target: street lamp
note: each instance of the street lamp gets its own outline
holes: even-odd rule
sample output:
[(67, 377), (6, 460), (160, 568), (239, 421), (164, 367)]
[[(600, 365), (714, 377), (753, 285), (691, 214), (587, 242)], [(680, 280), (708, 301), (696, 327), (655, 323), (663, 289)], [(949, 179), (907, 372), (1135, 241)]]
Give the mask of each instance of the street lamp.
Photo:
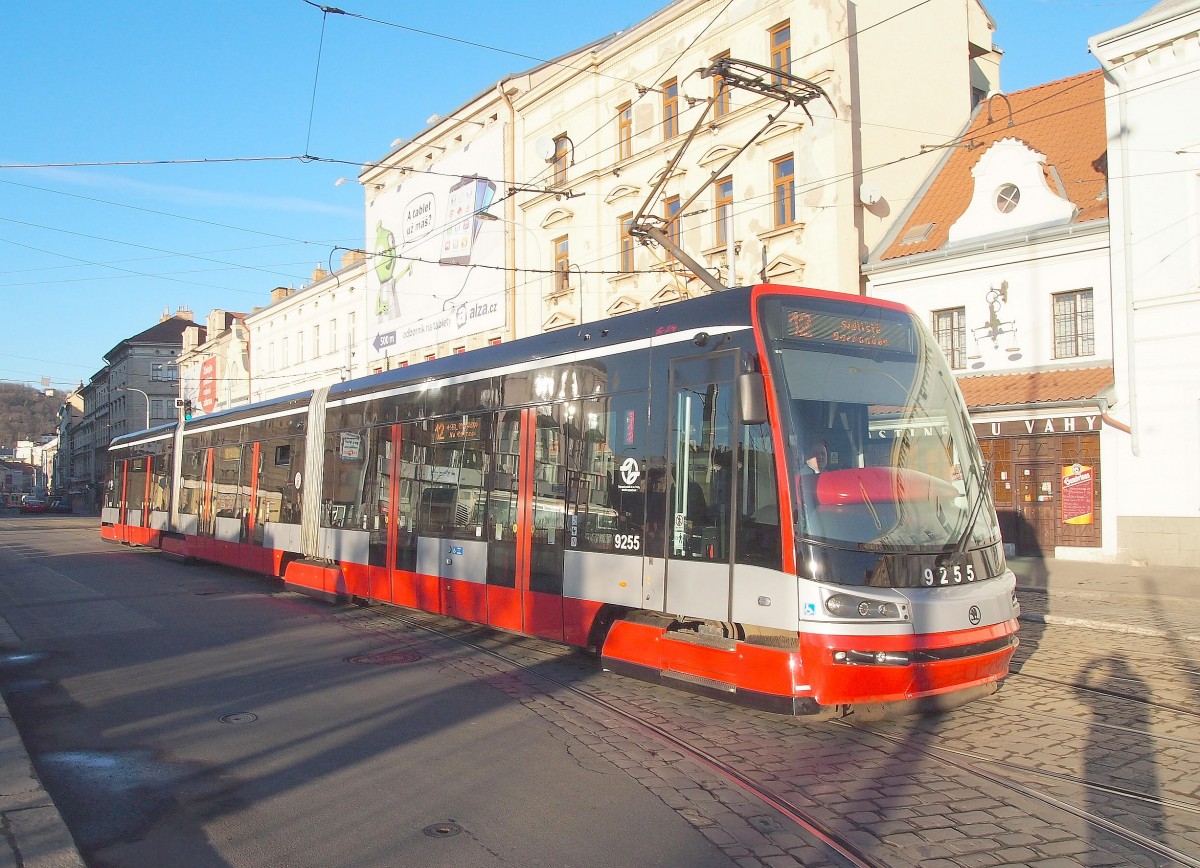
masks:
[(146, 392), (133, 387), (122, 386), (120, 387), (116, 387), (116, 391), (132, 391), (137, 392), (142, 395), (146, 402), (145, 419), (145, 430), (150, 429), (150, 399)]

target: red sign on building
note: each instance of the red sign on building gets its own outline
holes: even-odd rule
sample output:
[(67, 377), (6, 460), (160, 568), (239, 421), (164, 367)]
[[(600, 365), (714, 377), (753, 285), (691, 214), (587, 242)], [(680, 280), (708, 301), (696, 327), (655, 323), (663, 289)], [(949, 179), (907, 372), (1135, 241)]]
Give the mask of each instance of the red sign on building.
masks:
[(209, 357), (201, 364), (198, 394), (198, 400), (201, 407), (206, 413), (211, 413), (217, 406), (217, 358)]
[(1062, 520), (1064, 524), (1089, 524), (1093, 523), (1094, 497), (1094, 487), (1093, 468), (1076, 463), (1062, 468), (1062, 494), (1061, 498)]

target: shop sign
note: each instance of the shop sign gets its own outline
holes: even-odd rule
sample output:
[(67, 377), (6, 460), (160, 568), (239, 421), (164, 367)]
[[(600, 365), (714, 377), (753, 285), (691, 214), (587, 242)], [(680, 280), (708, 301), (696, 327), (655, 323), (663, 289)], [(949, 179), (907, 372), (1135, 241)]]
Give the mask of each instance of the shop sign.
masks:
[(978, 438), (996, 437), (1029, 436), (1098, 432), (1102, 425), (1101, 416), (1097, 415), (1030, 418), (1025, 419), (981, 422), (973, 422), (973, 429)]

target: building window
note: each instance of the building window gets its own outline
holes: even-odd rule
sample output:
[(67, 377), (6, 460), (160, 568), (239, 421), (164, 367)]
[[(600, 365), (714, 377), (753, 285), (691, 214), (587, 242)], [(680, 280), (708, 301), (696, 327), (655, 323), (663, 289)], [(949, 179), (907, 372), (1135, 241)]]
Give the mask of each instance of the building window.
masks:
[[(681, 221), (679, 217), (681, 204), (680, 197), (676, 195), (667, 198), (664, 202), (664, 216), (667, 223), (666, 233), (670, 241), (677, 246), (682, 246)], [(669, 251), (668, 251), (673, 259), (675, 254)]]
[[(790, 21), (784, 21), (769, 30), (770, 48), (770, 66), (774, 69), (790, 74), (791, 64)], [(778, 84), (782, 82), (782, 77), (774, 76), (774, 83)]]
[(164, 409), (164, 400), (159, 398), (153, 398), (150, 403), (150, 412), (151, 418), (158, 419), (167, 418)]
[(289, 364), (288, 341), (288, 337), (283, 337), (281, 340), (281, 365), (279, 366), (286, 368)]
[(300, 363), (304, 362), (305, 356), (305, 352), (304, 331), (298, 332), (296, 353), (297, 357), (296, 362)]
[(502, 337), (493, 337), (488, 340), (488, 345), (493, 346), (498, 345), (502, 343)]
[(151, 363), (151, 378), (153, 381), (174, 382), (178, 381), (178, 366), (173, 364)]
[(461, 346), (457, 346), (452, 349), (453, 354), (463, 354), (467, 351), (465, 345)]
[(663, 85), (663, 119), (664, 139), (670, 140), (679, 134), (679, 108), (678, 104), (679, 88), (677, 79), (671, 79)]
[(352, 350), (355, 344), (356, 338), (356, 312), (350, 311), (348, 318), (348, 347)]
[(619, 247), (620, 252), (619, 271), (630, 274), (634, 269), (635, 238), (629, 233), (632, 223), (633, 213), (620, 216), (619, 221), (620, 228)]
[[(730, 90), (722, 86), (724, 82), (723, 76), (713, 75), (713, 97), (712, 116), (714, 120), (722, 118), (730, 112)], [(730, 58), (730, 51), (725, 51), (713, 58), (714, 62)]]
[(772, 161), (772, 167), (774, 210), (774, 228), (781, 228), (793, 225), (795, 221), (795, 197), (794, 158), (791, 154)]
[(720, 246), (726, 245), (729, 239), (729, 222), (732, 216), (733, 183), (730, 175), (715, 181), (715, 236), (716, 244)]
[(933, 327), (936, 340), (942, 349), (952, 369), (965, 369), (965, 342), (966, 336), (965, 307), (953, 308), (933, 312)]
[(1020, 198), (1020, 190), (1015, 184), (1007, 183), (1000, 187), (996, 194), (995, 204), (998, 211), (1005, 214), (1012, 212), (1018, 205)]
[(553, 294), (559, 294), (569, 291), (569, 244), (567, 235), (553, 240), (553, 267), (554, 273)]
[(632, 139), (632, 102), (626, 102), (618, 107), (617, 112), (618, 152), (617, 156), (618, 160), (624, 160), (631, 156), (632, 149), (631, 145)]
[(331, 353), (336, 352), (338, 346), (337, 337), (337, 321), (335, 319), (330, 321), (329, 332), (329, 352)]
[(431, 353), (424, 356), (424, 361), (432, 361), (436, 359), (436, 353)]
[(1053, 303), (1055, 358), (1066, 358), (1095, 355), (1093, 294), (1091, 288), (1057, 294), (1053, 295)]
[(567, 178), (568, 139), (565, 134), (554, 139), (554, 155), (552, 163), (552, 186), (558, 186), (565, 185)]
[(320, 340), (319, 325), (314, 325), (313, 330), (313, 342), (312, 346), (313, 352), (313, 357), (315, 358), (320, 356)]

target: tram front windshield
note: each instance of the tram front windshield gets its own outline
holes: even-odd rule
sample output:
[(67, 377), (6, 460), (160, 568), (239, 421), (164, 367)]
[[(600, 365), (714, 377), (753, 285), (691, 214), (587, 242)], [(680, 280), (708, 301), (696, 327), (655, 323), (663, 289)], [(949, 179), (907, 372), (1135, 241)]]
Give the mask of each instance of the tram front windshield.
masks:
[(963, 404), (941, 349), (911, 313), (839, 300), (792, 298), (767, 300), (763, 309), (775, 376), (786, 418), (791, 486), (797, 507), (799, 541), (867, 552), (963, 551), (998, 542), (999, 534), (986, 475)]

